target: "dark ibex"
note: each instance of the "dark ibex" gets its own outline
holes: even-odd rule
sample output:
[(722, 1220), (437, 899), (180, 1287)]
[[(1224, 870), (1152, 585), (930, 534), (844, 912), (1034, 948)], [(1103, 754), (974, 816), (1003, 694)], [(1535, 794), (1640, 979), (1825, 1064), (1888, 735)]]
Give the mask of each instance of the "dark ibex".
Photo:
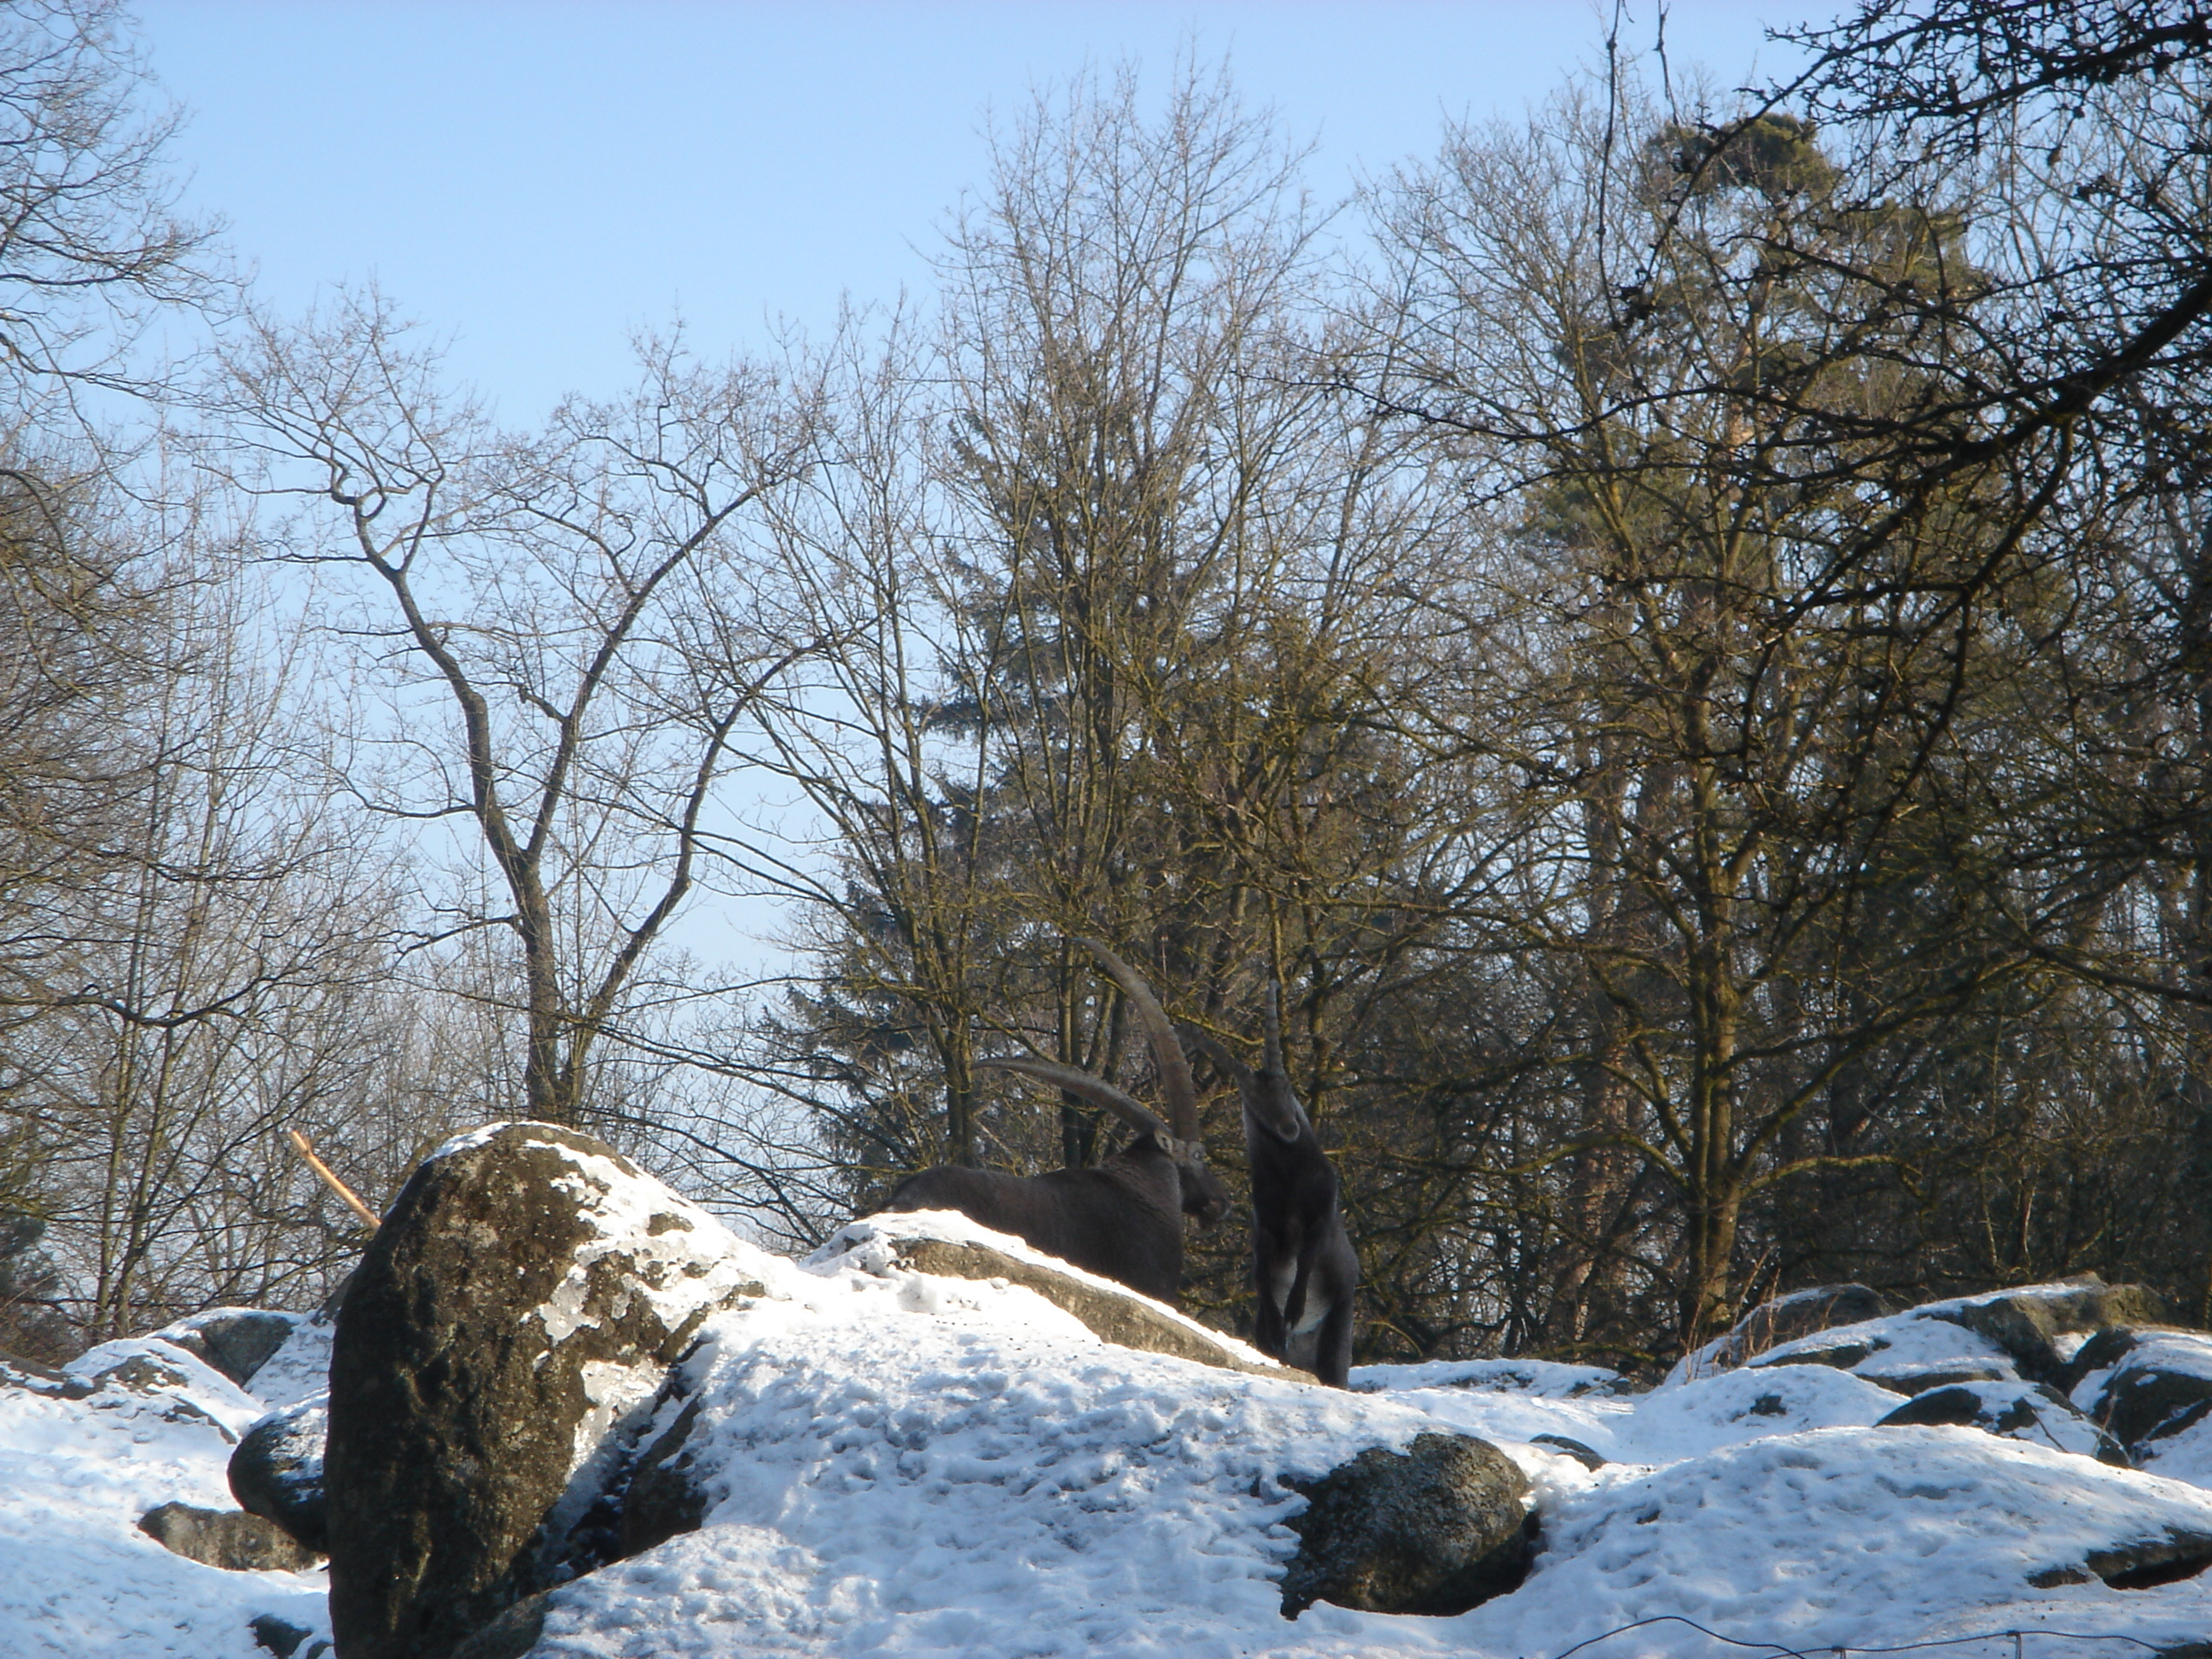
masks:
[(1279, 992), (1271, 985), (1267, 1007), (1262, 1065), (1256, 1073), (1206, 1032), (1187, 1026), (1182, 1031), (1239, 1089), (1252, 1191), (1253, 1273), (1257, 1306), (1253, 1341), (1261, 1351), (1339, 1388), (1347, 1386), (1358, 1262), (1339, 1208), (1339, 1179), (1291, 1086), (1282, 1057)]
[(957, 1166), (940, 1166), (907, 1178), (893, 1193), (886, 1206), (892, 1210), (949, 1209), (1171, 1306), (1179, 1305), (1184, 1253), (1183, 1216), (1210, 1226), (1228, 1211), (1228, 1189), (1203, 1164), (1194, 1081), (1172, 1024), (1147, 986), (1103, 944), (1081, 940), (1129, 999), (1150, 1041), (1168, 1120), (1164, 1121), (1126, 1092), (1089, 1072), (1027, 1056), (986, 1060), (980, 1064), (1033, 1076), (1116, 1113), (1139, 1131), (1133, 1140), (1094, 1167), (1063, 1170), (1033, 1177)]

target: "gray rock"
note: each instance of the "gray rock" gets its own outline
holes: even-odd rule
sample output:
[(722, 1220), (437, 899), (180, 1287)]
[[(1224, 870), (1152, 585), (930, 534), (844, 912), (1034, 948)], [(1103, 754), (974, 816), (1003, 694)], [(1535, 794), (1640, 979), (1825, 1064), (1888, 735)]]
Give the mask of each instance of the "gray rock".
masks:
[(1995, 1366), (1941, 1366), (1924, 1369), (1904, 1368), (1876, 1371), (1864, 1370), (1856, 1373), (1892, 1392), (1915, 1397), (1929, 1391), (1975, 1383), (2019, 1381)]
[(1519, 1468), (1488, 1443), (1468, 1437), (1433, 1433), (1418, 1436), (1403, 1454), (1373, 1448), (1316, 1480), (1284, 1483), (1310, 1498), (1308, 1508), (1286, 1523), (1302, 1540), (1282, 1583), (1282, 1613), (1291, 1620), (1317, 1600), (1361, 1611), (1437, 1615), (1456, 1614), (1518, 1584), (1525, 1575), (1534, 1526), (1525, 1501), (1529, 1485)]
[(1756, 1358), (1750, 1362), (1753, 1366), (1770, 1367), (1804, 1364), (1818, 1364), (1849, 1370), (1878, 1351), (1878, 1344), (1869, 1340), (1844, 1340), (1833, 1343), (1816, 1345), (1793, 1350), (1788, 1353)]
[(1766, 1350), (1835, 1327), (1856, 1324), (1886, 1316), (1891, 1310), (1879, 1293), (1863, 1285), (1847, 1284), (1810, 1288), (1776, 1298), (1750, 1310), (1726, 1335), (1705, 1349), (1701, 1370), (1719, 1370), (1742, 1365)]
[(2075, 1352), (2057, 1385), (2070, 1396), (2094, 1372), (2117, 1366), (2150, 1332), (2131, 1326), (2117, 1326), (2102, 1329), (2090, 1335)]
[(1973, 1426), (1989, 1433), (2087, 1455), (2112, 1465), (2126, 1466), (2129, 1455), (2121, 1445), (2051, 1386), (2005, 1378), (1946, 1386), (1919, 1393), (1876, 1423), (1877, 1427), (1944, 1425)]
[(1586, 1468), (1594, 1471), (1606, 1466), (1608, 1460), (1585, 1443), (1568, 1437), (1550, 1433), (1540, 1433), (1531, 1437), (1531, 1443), (1547, 1446), (1569, 1456)]
[(637, 1461), (623, 1499), (616, 1552), (623, 1559), (639, 1553), (673, 1537), (698, 1528), (703, 1522), (708, 1502), (707, 1493), (697, 1485), (688, 1442), (699, 1416), (696, 1404), (685, 1407), (668, 1431), (656, 1439)]
[(219, 1511), (172, 1502), (157, 1507), (139, 1518), (138, 1528), (174, 1553), (205, 1565), (231, 1571), (305, 1571), (318, 1559), (268, 1519), (239, 1511)]
[(0, 1387), (11, 1388), (55, 1397), (82, 1398), (92, 1392), (92, 1385), (70, 1376), (63, 1370), (13, 1353), (0, 1352)]
[(1947, 1321), (1973, 1331), (2004, 1351), (2028, 1380), (2057, 1384), (2067, 1376), (2069, 1355), (2062, 1352), (2058, 1338), (2118, 1326), (2154, 1323), (2163, 1317), (2163, 1304), (2154, 1291), (2136, 1285), (2108, 1285), (2093, 1274), (2057, 1284), (1956, 1302), (1933, 1304), (1921, 1310), (1923, 1316)]
[(2212, 1566), (2212, 1534), (2170, 1530), (2154, 1537), (2130, 1541), (2087, 1553), (2081, 1562), (2050, 1568), (2028, 1575), (2028, 1583), (2040, 1589), (2102, 1580), (2109, 1588), (2125, 1590), (2150, 1589), (2193, 1577)]
[(243, 1510), (276, 1522), (303, 1546), (319, 1553), (329, 1553), (323, 1468), (328, 1423), (327, 1395), (321, 1395), (269, 1414), (247, 1429), (228, 1463), (228, 1485)]
[(291, 1334), (298, 1319), (287, 1313), (240, 1309), (221, 1309), (163, 1328), (155, 1334), (189, 1352), (234, 1382), (244, 1387)]
[(945, 1277), (980, 1280), (1001, 1279), (1029, 1288), (1070, 1314), (1104, 1340), (1122, 1346), (1188, 1359), (1214, 1367), (1279, 1378), (1308, 1379), (1281, 1366), (1252, 1363), (1222, 1341), (1164, 1312), (1158, 1304), (1132, 1291), (1088, 1282), (975, 1243), (950, 1241), (923, 1236), (906, 1237), (891, 1231), (884, 1238), (899, 1264), (914, 1271)]
[[(2094, 1399), (2084, 1402), (2089, 1413), (2139, 1461), (2147, 1447), (2191, 1427), (2212, 1413), (2212, 1340), (2200, 1333), (2133, 1328), (2099, 1334), (2076, 1357), (2077, 1389), (2094, 1371), (2112, 1369)], [(2203, 1349), (2204, 1361), (2201, 1370), (2157, 1364), (2151, 1341), (2164, 1336)]]
[(366, 1253), (336, 1321), (325, 1474), (333, 1632), (346, 1659), (440, 1659), (514, 1602), (574, 1570), (573, 1534), (623, 1458), (634, 1418), (649, 1406), (666, 1368), (707, 1315), (762, 1291), (734, 1267), (735, 1238), (599, 1140), (555, 1126), (514, 1122), (456, 1141), (414, 1172)]
[(233, 1386), (198, 1359), (163, 1339), (143, 1337), (103, 1344), (69, 1364), (64, 1398), (90, 1400), (97, 1409), (120, 1409), (152, 1413), (167, 1421), (210, 1429), (227, 1443), (234, 1444), (239, 1436), (191, 1395), (210, 1386), (225, 1389)]

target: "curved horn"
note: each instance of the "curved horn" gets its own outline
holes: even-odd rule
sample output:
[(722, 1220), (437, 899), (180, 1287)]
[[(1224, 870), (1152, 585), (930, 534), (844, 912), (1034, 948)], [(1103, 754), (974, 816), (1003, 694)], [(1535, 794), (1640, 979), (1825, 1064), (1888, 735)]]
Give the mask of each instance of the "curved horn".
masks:
[(1204, 1053), (1219, 1073), (1237, 1085), (1241, 1092), (1249, 1092), (1256, 1081), (1255, 1073), (1212, 1035), (1194, 1025), (1183, 1022), (1176, 1029), (1183, 1039)]
[(1024, 1056), (979, 1059), (975, 1063), (981, 1066), (1012, 1071), (1036, 1077), (1116, 1113), (1137, 1128), (1149, 1132), (1165, 1145), (1177, 1139), (1168, 1125), (1139, 1101), (1115, 1085), (1088, 1073), (1052, 1061)]
[(1209, 1033), (1187, 1024), (1178, 1027), (1185, 1037), (1208, 1056), (1217, 1069), (1237, 1085), (1249, 1121), (1254, 1119), (1284, 1141), (1297, 1141), (1304, 1128), (1303, 1112), (1282, 1067), (1279, 1025), (1272, 1017), (1273, 1005), (1271, 996), (1267, 1059), (1262, 1070), (1256, 1073)]
[(1148, 986), (1109, 946), (1093, 939), (1079, 939), (1075, 941), (1089, 951), (1129, 1000), (1144, 1025), (1155, 1060), (1162, 1099), (1177, 1137), (1192, 1142), (1200, 1139), (1196, 1086), (1174, 1025)]
[(1274, 1073), (1285, 1073), (1283, 1055), (1280, 1011), (1280, 981), (1272, 978), (1267, 988), (1264, 1017), (1263, 1040), (1263, 1070)]

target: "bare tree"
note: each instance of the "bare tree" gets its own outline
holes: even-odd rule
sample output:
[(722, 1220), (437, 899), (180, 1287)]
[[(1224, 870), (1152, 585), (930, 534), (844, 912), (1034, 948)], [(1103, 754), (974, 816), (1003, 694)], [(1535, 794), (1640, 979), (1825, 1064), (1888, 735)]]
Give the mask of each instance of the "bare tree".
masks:
[(689, 616), (747, 612), (744, 518), (804, 469), (811, 431), (805, 404), (758, 369), (702, 370), (670, 347), (647, 346), (641, 387), (626, 404), (566, 404), (540, 437), (509, 438), (439, 386), (436, 365), (372, 295), (294, 329), (260, 320), (225, 356), (233, 477), (264, 497), (317, 507), (289, 520), (289, 559), (359, 574), (353, 622), (391, 696), (381, 772), (361, 766), (349, 775), (367, 805), (429, 836), (460, 823), (488, 870), (489, 903), (459, 879), (443, 895), (444, 931), (501, 928), (514, 942), (518, 985), (509, 1001), (522, 1025), (522, 1107), (535, 1118), (573, 1122), (589, 1110), (592, 1047), (616, 1018), (641, 963), (692, 890), (715, 787), (735, 763), (732, 738), (792, 646), (756, 627), (708, 678), (680, 647)]

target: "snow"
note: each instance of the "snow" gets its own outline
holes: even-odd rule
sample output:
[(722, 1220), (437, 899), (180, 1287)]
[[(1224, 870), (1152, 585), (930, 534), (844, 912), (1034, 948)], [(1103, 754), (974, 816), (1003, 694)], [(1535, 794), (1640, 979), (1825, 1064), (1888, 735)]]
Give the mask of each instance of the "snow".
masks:
[(138, 1338), (94, 1349), (65, 1369), (71, 1386), (33, 1377), (10, 1385), (9, 1370), (0, 1366), (0, 1656), (27, 1659), (269, 1659), (248, 1629), (253, 1617), (268, 1614), (327, 1637), (324, 1573), (228, 1572), (179, 1558), (137, 1529), (138, 1516), (167, 1501), (234, 1510), (224, 1473), (234, 1438), (268, 1407), (172, 1343)]
[[(1806, 1650), (1954, 1641), (1953, 1659), (2012, 1659), (2011, 1631), (2027, 1632), (2021, 1659), (2120, 1659), (2212, 1632), (2212, 1573), (2149, 1589), (2114, 1590), (2083, 1571), (2092, 1554), (2161, 1537), (2212, 1537), (2212, 1421), (2169, 1439), (2148, 1472), (1970, 1427), (1873, 1427), (1904, 1401), (1864, 1369), (1990, 1362), (1989, 1346), (1948, 1322), (1901, 1316), (1857, 1329), (1881, 1342), (1856, 1371), (1770, 1362), (1636, 1394), (1597, 1367), (1492, 1361), (1362, 1368), (1350, 1392), (1114, 1346), (1020, 1284), (934, 1278), (898, 1266), (890, 1239), (921, 1233), (1036, 1255), (961, 1218), (899, 1216), (858, 1223), (803, 1263), (745, 1247), (645, 1182), (578, 1164), (606, 1241), (659, 1224), (670, 1253), (641, 1294), (685, 1297), (740, 1275), (762, 1291), (708, 1319), (644, 1436), (654, 1438), (696, 1401), (690, 1464), (709, 1501), (704, 1526), (555, 1591), (536, 1659), (846, 1659), (857, 1655), (1004, 1659), (1063, 1655), (1553, 1659), (1586, 1642), (1593, 1659), (1717, 1659), (1731, 1640)], [(103, 1346), (58, 1376), (0, 1369), (0, 1656), (9, 1659), (258, 1659), (248, 1623), (269, 1613), (325, 1638), (323, 1574), (229, 1573), (175, 1558), (136, 1529), (137, 1516), (163, 1501), (233, 1508), (222, 1474), (234, 1438), (264, 1411), (313, 1395), (327, 1363), (329, 1328), (306, 1320), (244, 1389), (158, 1337)], [(1395, 1618), (1320, 1605), (1285, 1621), (1278, 1588), (1302, 1498), (1286, 1484), (1437, 1430), (1491, 1438), (1529, 1474), (1542, 1548), (1523, 1586), (1456, 1618)], [(2128, 1359), (2212, 1369), (2212, 1340), (2174, 1333), (2175, 1354), (2150, 1354), (2161, 1333)], [(1573, 1441), (1607, 1460), (1594, 1471), (1538, 1437)]]
[[(1748, 1363), (1747, 1370), (1769, 1370), (1809, 1363), (1809, 1356), (1852, 1346), (1864, 1346), (1870, 1351), (1848, 1368), (1851, 1373), (1872, 1380), (1901, 1378), (1925, 1372), (1978, 1372), (2008, 1379), (2019, 1374), (2010, 1357), (1994, 1343), (1964, 1327), (1917, 1310), (1832, 1328), (1770, 1347)], [(1692, 1376), (1686, 1363), (1675, 1366), (1661, 1388), (1679, 1387)]]
[[(1642, 1620), (1662, 1620), (1603, 1646), (1606, 1655), (1707, 1655), (1721, 1647), (1681, 1619), (1757, 1644), (1887, 1645), (2025, 1628), (2129, 1636), (2167, 1645), (2212, 1626), (2212, 1584), (2200, 1579), (2130, 1592), (2089, 1582), (2038, 1589), (2029, 1574), (2080, 1571), (2090, 1553), (2175, 1534), (2212, 1538), (2212, 1492), (1966, 1428), (1873, 1429), (1903, 1399), (1863, 1377), (1811, 1364), (1748, 1370), (1623, 1397), (1589, 1367), (1370, 1367), (1351, 1394), (1111, 1347), (1018, 1285), (924, 1279), (847, 1242), (811, 1264), (819, 1284), (783, 1280), (767, 1299), (708, 1321), (684, 1382), (700, 1409), (690, 1457), (709, 1500), (704, 1527), (555, 1592), (538, 1659), (723, 1659), (723, 1656), (1349, 1655), (1553, 1656)], [(1490, 1437), (1528, 1471), (1544, 1523), (1544, 1551), (1522, 1588), (1455, 1619), (1395, 1619), (1321, 1605), (1285, 1622), (1276, 1581), (1297, 1540), (1284, 1523), (1302, 1502), (1284, 1484), (1437, 1428)], [(1570, 1437), (1613, 1460), (1594, 1472), (1533, 1437)]]

